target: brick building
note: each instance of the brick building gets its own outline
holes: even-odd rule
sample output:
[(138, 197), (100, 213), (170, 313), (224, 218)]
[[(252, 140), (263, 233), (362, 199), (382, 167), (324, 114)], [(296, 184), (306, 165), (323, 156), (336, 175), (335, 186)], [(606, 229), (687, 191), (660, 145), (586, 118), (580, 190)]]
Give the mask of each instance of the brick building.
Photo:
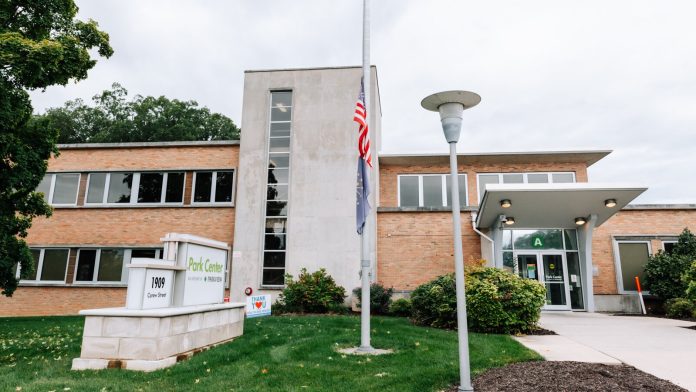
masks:
[[(233, 252), (229, 264), (230, 297), (241, 300), (247, 287), (276, 295), (283, 286), (282, 274), (324, 268), (349, 291), (359, 285), (359, 238), (355, 232), (356, 126), (350, 121), (361, 75), (360, 67), (245, 72), (242, 141), (61, 145), (59, 157), (50, 159), (47, 175), (39, 188), (55, 209), (52, 218), (36, 218), (27, 238), (38, 266), (34, 279), (23, 280), (12, 298), (0, 297), (0, 316), (76, 314), (81, 309), (124, 305), (129, 260), (133, 257), (162, 257), (160, 238), (169, 232), (194, 234), (231, 244)], [(598, 311), (638, 310), (632, 277), (640, 274), (649, 254), (669, 249), (685, 226), (695, 231), (696, 205), (630, 205), (646, 187), (591, 183), (586, 170), (610, 151), (567, 151), (559, 152), (460, 153), (459, 159), (463, 249), (466, 261), (485, 259), (486, 263), (544, 283), (548, 290), (546, 309)], [(379, 155), (382, 127), (376, 68), (372, 68), (371, 129), (374, 166), (371, 204), (377, 208), (368, 224), (370, 254), (374, 265), (373, 279), (404, 295), (435, 276), (454, 271), (447, 154)]]

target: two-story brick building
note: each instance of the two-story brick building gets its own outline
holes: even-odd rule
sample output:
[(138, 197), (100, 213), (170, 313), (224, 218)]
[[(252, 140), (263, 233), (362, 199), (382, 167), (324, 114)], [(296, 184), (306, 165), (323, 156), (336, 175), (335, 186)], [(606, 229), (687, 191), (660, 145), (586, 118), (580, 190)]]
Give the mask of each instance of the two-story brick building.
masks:
[[(351, 120), (362, 72), (358, 67), (249, 71), (245, 75), (241, 141), (61, 145), (59, 157), (50, 159), (48, 173), (39, 188), (55, 209), (52, 218), (36, 218), (28, 239), (37, 264), (36, 276), (22, 282), (12, 298), (0, 298), (0, 316), (74, 314), (85, 308), (124, 306), (129, 261), (133, 257), (162, 257), (160, 237), (169, 232), (188, 233), (226, 242), (233, 248), (228, 270), (232, 300), (242, 300), (245, 288), (277, 295), (283, 286), (283, 274), (324, 268), (349, 290), (359, 285), (359, 238), (355, 231), (356, 126)], [(669, 248), (684, 227), (695, 229), (696, 205), (630, 205), (646, 187), (588, 182), (587, 168), (611, 152), (607, 151), (564, 151), (552, 152), (467, 153), (459, 155), (462, 238), (465, 260), (485, 259), (487, 263), (544, 283), (548, 290), (546, 309), (600, 311), (637, 310), (633, 277), (640, 274), (649, 254)], [(436, 276), (453, 271), (447, 154), (379, 154), (382, 129), (377, 72), (372, 68), (371, 125), (374, 163), (371, 200), (376, 212), (367, 224), (374, 279), (403, 295)]]

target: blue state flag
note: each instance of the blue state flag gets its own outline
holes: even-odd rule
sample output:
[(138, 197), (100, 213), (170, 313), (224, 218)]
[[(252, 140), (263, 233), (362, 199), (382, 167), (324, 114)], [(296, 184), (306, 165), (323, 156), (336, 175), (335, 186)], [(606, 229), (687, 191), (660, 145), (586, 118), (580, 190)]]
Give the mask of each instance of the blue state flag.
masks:
[(357, 181), (356, 194), (357, 198), (356, 207), (356, 217), (357, 233), (362, 235), (366, 220), (371, 208), (369, 204), (368, 197), (370, 193), (369, 176), (369, 170), (366, 161), (362, 158), (358, 156)]

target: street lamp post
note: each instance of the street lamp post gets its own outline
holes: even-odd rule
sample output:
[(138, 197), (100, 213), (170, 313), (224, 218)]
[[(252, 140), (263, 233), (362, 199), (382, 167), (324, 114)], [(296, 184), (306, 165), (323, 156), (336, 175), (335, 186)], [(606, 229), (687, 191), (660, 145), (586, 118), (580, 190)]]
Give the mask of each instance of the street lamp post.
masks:
[(474, 391), (471, 382), (469, 356), (467, 322), (464, 277), (464, 268), (461, 235), (461, 226), (456, 145), (460, 136), (463, 110), (470, 108), (478, 104), (481, 99), (479, 95), (468, 91), (446, 91), (433, 94), (425, 98), (421, 103), (422, 107), (428, 110), (439, 112), (444, 134), (450, 149), (451, 204), (452, 208), (454, 238), (456, 291), (460, 379), (459, 391)]

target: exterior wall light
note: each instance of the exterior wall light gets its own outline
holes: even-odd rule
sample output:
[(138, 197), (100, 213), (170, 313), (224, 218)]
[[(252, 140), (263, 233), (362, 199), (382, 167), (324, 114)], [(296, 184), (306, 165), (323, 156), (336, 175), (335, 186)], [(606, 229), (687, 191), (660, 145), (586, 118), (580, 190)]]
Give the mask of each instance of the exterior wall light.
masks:
[(612, 208), (616, 206), (617, 204), (617, 203), (616, 199), (608, 199), (606, 200), (605, 201), (605, 206), (608, 208)]
[(587, 220), (586, 219), (585, 217), (576, 217), (575, 219), (575, 223), (577, 226), (581, 226), (585, 224)]
[(500, 204), (502, 208), (507, 208), (511, 207), (511, 201), (508, 199), (504, 199), (500, 201)]
[(505, 224), (507, 225), (511, 225), (515, 224), (515, 218), (513, 217), (507, 217), (505, 220)]

